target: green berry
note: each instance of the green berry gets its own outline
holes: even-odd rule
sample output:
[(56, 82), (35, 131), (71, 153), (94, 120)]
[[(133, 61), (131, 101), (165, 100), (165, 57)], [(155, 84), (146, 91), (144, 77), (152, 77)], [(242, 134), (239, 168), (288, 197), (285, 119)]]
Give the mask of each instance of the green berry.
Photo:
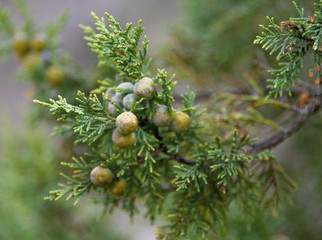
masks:
[(50, 66), (46, 71), (46, 80), (50, 85), (57, 86), (61, 85), (65, 80), (66, 77), (64, 71), (60, 67), (56, 66)]
[(112, 182), (113, 178), (113, 174), (110, 169), (99, 166), (96, 166), (91, 172), (90, 177), (92, 182), (95, 186), (102, 187), (106, 187)]
[(134, 105), (137, 101), (138, 100), (136, 95), (132, 93), (128, 94), (123, 98), (123, 106), (125, 110), (129, 111), (131, 108), (131, 106), (135, 106)]
[(127, 90), (131, 92), (133, 92), (134, 87), (132, 83), (128, 82), (125, 82), (120, 84), (116, 87), (124, 90)]
[(116, 126), (120, 133), (124, 134), (125, 135), (129, 134), (135, 131), (138, 125), (138, 120), (136, 116), (136, 115), (131, 112), (122, 112), (116, 119)]
[(32, 39), (30, 43), (30, 47), (34, 50), (38, 51), (42, 51), (44, 49), (46, 40), (46, 34), (42, 33), (38, 33), (40, 34), (35, 35)]
[(180, 112), (176, 112), (173, 117), (172, 121), (171, 122), (171, 130), (175, 132), (176, 133), (181, 133), (188, 130), (188, 129), (190, 125), (190, 118), (186, 113)]
[(115, 196), (119, 197), (123, 195), (124, 195), (125, 192), (127, 188), (127, 182), (123, 179), (121, 179), (117, 181), (110, 186), (108, 187), (109, 193)]
[(171, 115), (169, 110), (167, 106), (162, 105), (162, 106), (157, 108), (154, 113), (152, 117), (152, 121), (156, 126), (161, 127), (169, 126), (169, 125), (171, 121)]
[(13, 38), (12, 45), (14, 51), (17, 55), (21, 57), (26, 54), (26, 53), (28, 50), (28, 37), (25, 33), (21, 32), (19, 32), (15, 34)]
[(144, 77), (138, 81), (134, 86), (134, 92), (139, 98), (143, 98), (150, 99), (154, 96), (155, 92), (155, 85), (152, 79), (147, 77)]
[(119, 129), (115, 129), (112, 134), (112, 140), (115, 146), (122, 149), (126, 148), (134, 144), (135, 140), (135, 134), (133, 132), (127, 135), (124, 135), (117, 130)]

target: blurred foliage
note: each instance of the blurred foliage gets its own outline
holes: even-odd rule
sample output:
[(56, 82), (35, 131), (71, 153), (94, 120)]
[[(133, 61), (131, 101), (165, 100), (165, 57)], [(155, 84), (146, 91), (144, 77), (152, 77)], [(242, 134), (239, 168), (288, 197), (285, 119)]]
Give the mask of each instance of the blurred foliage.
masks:
[(91, 214), (89, 209), (85, 210), (81, 205), (76, 208), (72, 208), (69, 204), (62, 202), (55, 204), (42, 200), (53, 186), (57, 180), (58, 160), (61, 156), (59, 144), (52, 139), (48, 139), (48, 135), (44, 129), (35, 129), (30, 124), (19, 128), (8, 120), (1, 118), (0, 153), (1, 157), (0, 166), (0, 173), (1, 177), (0, 186), (1, 191), (0, 200), (0, 239), (4, 239), (8, 240), (15, 239), (64, 239), (68, 240), (79, 239), (106, 239), (106, 238), (118, 240), (124, 239), (119, 235), (113, 234), (113, 231), (107, 225), (97, 221), (98, 216)]
[[(252, 43), (256, 37), (260, 32), (259, 24), (266, 21), (265, 16), (273, 16), (277, 21), (281, 21), (296, 15), (296, 10), (292, 5), (291, 1), (287, 0), (247, 0), (243, 1), (239, 0), (230, 0), (226, 1), (214, 0), (182, 0), (183, 14), (181, 21), (170, 33), (171, 39), (161, 54), (168, 68), (177, 74), (178, 78), (191, 81), (199, 87), (204, 88), (207, 86), (218, 87), (218, 81), (227, 85), (234, 85), (238, 84), (243, 85), (241, 77), (245, 72), (256, 70), (258, 73), (258, 60), (264, 60), (272, 64), (272, 58), (259, 52), (258, 48), (254, 47)], [(314, 0), (306, 0), (304, 1), (298, 1), (300, 7), (305, 7), (306, 14), (312, 14)]]

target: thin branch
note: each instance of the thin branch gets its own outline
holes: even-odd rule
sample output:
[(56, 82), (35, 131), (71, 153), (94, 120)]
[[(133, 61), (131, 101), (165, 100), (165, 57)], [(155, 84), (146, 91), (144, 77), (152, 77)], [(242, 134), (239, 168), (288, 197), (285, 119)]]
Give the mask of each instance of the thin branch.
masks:
[(321, 107), (322, 99), (322, 94), (321, 94), (311, 99), (313, 100), (302, 110), (299, 111), (299, 114), (297, 118), (292, 122), (288, 128), (268, 138), (258, 142), (253, 145), (248, 151), (248, 153), (257, 153), (263, 150), (267, 149), (271, 149), (275, 147), (291, 136), (302, 128), (311, 115), (312, 115), (318, 112)]

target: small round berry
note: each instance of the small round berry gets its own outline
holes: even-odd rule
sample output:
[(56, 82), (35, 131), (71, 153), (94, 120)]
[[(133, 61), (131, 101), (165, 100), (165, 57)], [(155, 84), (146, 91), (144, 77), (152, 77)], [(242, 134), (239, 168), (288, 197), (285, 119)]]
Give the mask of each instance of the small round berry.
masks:
[(36, 53), (32, 52), (34, 53), (29, 53), (23, 58), (22, 62), (25, 68), (29, 70), (41, 64), (41, 56), (37, 53)]
[(128, 112), (131, 108), (131, 106), (134, 106), (138, 99), (136, 95), (132, 93), (128, 94), (123, 98), (123, 106)]
[(128, 91), (133, 92), (134, 87), (132, 83), (128, 82), (125, 82), (120, 84), (116, 87), (124, 90), (130, 90)]
[(112, 134), (112, 140), (115, 146), (121, 149), (123, 149), (128, 147), (134, 144), (135, 140), (135, 134), (133, 132), (127, 135), (124, 135), (117, 130), (119, 129), (115, 129)]
[(28, 36), (26, 34), (22, 32), (19, 32), (14, 35), (12, 45), (13, 49), (18, 56), (23, 56), (28, 50)]
[(38, 51), (42, 51), (44, 49), (46, 41), (46, 37), (47, 38), (45, 33), (40, 33), (36, 35), (32, 38), (32, 39), (30, 43), (30, 47), (34, 50)]
[(115, 102), (122, 107), (123, 98), (123, 94), (119, 92), (115, 92), (115, 93), (110, 99)]
[(131, 112), (122, 112), (116, 119), (116, 126), (120, 133), (127, 135), (135, 131), (138, 125), (138, 119), (135, 114), (134, 114)]
[(190, 125), (190, 118), (186, 113), (180, 112), (176, 112), (173, 117), (171, 124), (171, 129), (176, 133), (181, 133), (188, 130), (188, 129)]
[(125, 194), (125, 192), (127, 188), (127, 182), (123, 179), (121, 179), (117, 181), (110, 186), (108, 187), (109, 193), (115, 196), (119, 197)]
[(135, 83), (134, 88), (134, 92), (139, 98), (143, 98), (150, 99), (154, 96), (155, 92), (155, 85), (152, 79), (147, 77), (143, 77), (143, 78), (139, 80), (139, 81)]
[(58, 86), (62, 84), (64, 81), (66, 77), (64, 72), (60, 67), (56, 66), (52, 66), (48, 68), (46, 72), (46, 81), (50, 84), (54, 86)]
[(118, 109), (114, 104), (110, 103), (108, 103), (107, 108), (108, 112), (110, 115), (115, 117), (119, 115)]
[(112, 89), (110, 88), (109, 87), (105, 93), (105, 98), (111, 99), (114, 95), (115, 93), (116, 92)]
[(171, 121), (171, 115), (167, 106), (162, 105), (162, 106), (157, 108), (152, 116), (152, 121), (156, 126), (161, 127), (169, 126), (169, 125)]
[(90, 176), (91, 180), (94, 185), (100, 187), (106, 187), (112, 182), (113, 178), (113, 174), (110, 169), (99, 166), (96, 167), (92, 169)]

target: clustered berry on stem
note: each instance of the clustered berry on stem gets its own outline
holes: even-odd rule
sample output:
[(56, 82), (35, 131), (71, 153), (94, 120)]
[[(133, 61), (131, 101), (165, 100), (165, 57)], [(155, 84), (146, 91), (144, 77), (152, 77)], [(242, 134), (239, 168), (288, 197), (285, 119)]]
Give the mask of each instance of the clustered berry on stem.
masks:
[[(48, 41), (47, 37), (45, 33), (38, 33), (30, 36), (24, 32), (18, 32), (13, 35), (12, 46), (13, 50), (16, 54), (23, 65), (27, 70), (31, 70), (40, 65), (44, 63), (46, 59), (45, 58), (46, 52), (48, 52), (47, 47)], [(61, 85), (64, 81), (66, 77), (65, 73), (60, 66), (52, 65), (48, 65), (50, 66), (46, 66), (45, 78), (47, 83), (52, 86), (57, 86)]]
[(123, 179), (116, 180), (112, 179), (114, 178), (112, 171), (110, 169), (102, 167), (103, 166), (96, 166), (96, 167), (92, 169), (90, 176), (91, 181), (95, 186), (104, 188), (108, 188), (109, 193), (115, 196), (119, 197), (123, 195), (124, 195), (125, 191), (126, 191), (127, 185), (126, 181)]

